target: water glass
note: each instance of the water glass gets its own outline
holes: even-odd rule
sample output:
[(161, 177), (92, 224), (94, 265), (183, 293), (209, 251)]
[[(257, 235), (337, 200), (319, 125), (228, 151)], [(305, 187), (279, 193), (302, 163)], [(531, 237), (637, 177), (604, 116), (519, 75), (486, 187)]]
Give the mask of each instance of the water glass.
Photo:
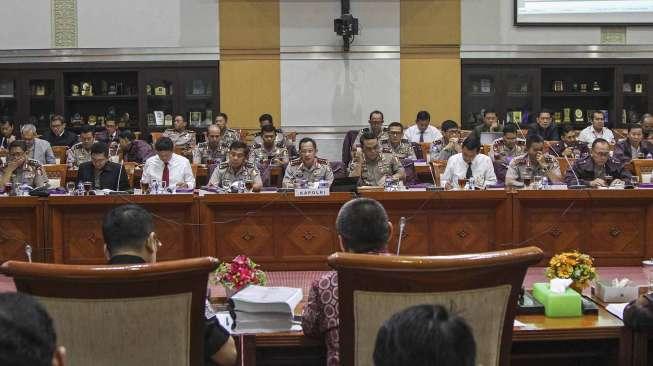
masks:
[(66, 184), (67, 194), (71, 196), (75, 194), (75, 186), (76, 188), (75, 182), (67, 182)]

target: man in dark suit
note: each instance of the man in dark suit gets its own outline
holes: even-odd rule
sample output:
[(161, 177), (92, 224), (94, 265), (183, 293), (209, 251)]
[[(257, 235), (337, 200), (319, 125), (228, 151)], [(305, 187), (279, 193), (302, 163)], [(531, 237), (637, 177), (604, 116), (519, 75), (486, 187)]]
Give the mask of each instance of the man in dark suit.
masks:
[[(152, 215), (142, 207), (135, 205), (124, 205), (112, 209), (105, 217), (103, 223), (103, 237), (106, 244), (104, 250), (109, 264), (137, 264), (156, 263), (157, 250), (162, 246), (155, 233)], [(215, 318), (211, 317), (206, 320), (204, 331), (204, 349), (206, 365), (232, 365), (236, 364), (237, 354), (234, 341), (227, 330), (221, 327)]]
[(78, 142), (78, 135), (66, 129), (66, 124), (62, 116), (57, 115), (53, 117), (50, 123), (50, 130), (43, 134), (43, 139), (49, 142), (51, 146), (66, 146), (71, 147)]
[(527, 137), (534, 135), (538, 135), (542, 137), (545, 141), (559, 141), (559, 135), (557, 126), (553, 123), (552, 112), (548, 110), (544, 109), (538, 114), (536, 123), (531, 126), (528, 131)]
[(95, 137), (97, 141), (103, 142), (107, 144), (116, 143), (119, 141), (120, 133), (117, 128), (116, 121), (112, 119), (110, 119), (105, 122), (105, 128), (103, 131), (97, 132)]
[(91, 182), (94, 189), (107, 189), (123, 191), (129, 189), (128, 176), (123, 166), (109, 161), (108, 154), (108, 146), (102, 142), (97, 142), (92, 145), (91, 150), (91, 161), (80, 164), (77, 179), (77, 183), (84, 182)]

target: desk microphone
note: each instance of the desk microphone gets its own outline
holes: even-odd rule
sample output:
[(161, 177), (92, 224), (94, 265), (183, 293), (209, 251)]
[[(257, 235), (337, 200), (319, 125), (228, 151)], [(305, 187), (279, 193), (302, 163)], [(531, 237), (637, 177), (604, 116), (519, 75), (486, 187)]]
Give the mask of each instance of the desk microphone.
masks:
[(26, 242), (25, 247), (25, 253), (27, 257), (29, 263), (32, 263), (32, 247), (28, 244)]
[(400, 253), (401, 245), (403, 234), (403, 232), (405, 228), (406, 223), (406, 219), (403, 215), (400, 219), (399, 230), (398, 245), (396, 255), (399, 255)]
[(121, 160), (120, 164), (120, 168), (118, 178), (116, 185), (116, 191), (120, 191), (120, 185), (119, 187), (121, 175), (123, 169), (124, 161), (125, 160)]
[[(580, 183), (579, 179), (576, 173), (573, 168), (573, 166), (567, 156), (563, 154), (562, 158), (563, 157), (567, 163), (570, 171), (571, 171), (576, 180), (576, 184), (574, 185), (568, 185), (569, 190), (570, 189), (583, 189), (587, 188), (586, 185)], [(549, 151), (552, 151), (558, 158), (561, 157), (554, 149), (549, 149)]]

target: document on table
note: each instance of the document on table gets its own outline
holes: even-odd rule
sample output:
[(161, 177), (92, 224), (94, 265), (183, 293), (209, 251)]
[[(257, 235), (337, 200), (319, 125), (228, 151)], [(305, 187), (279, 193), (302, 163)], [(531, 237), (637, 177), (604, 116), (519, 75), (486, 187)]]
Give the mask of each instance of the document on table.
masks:
[(625, 308), (628, 303), (612, 303), (614, 304), (609, 304), (605, 307), (607, 311), (614, 315), (623, 320), (623, 313)]

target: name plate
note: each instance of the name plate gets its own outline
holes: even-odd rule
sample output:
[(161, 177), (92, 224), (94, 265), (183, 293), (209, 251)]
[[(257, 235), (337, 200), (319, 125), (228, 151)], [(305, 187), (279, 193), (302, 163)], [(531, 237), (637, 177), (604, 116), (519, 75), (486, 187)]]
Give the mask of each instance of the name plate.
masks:
[(301, 189), (295, 189), (294, 192), (295, 197), (308, 197), (325, 196), (329, 196), (330, 192), (329, 188), (303, 188)]

